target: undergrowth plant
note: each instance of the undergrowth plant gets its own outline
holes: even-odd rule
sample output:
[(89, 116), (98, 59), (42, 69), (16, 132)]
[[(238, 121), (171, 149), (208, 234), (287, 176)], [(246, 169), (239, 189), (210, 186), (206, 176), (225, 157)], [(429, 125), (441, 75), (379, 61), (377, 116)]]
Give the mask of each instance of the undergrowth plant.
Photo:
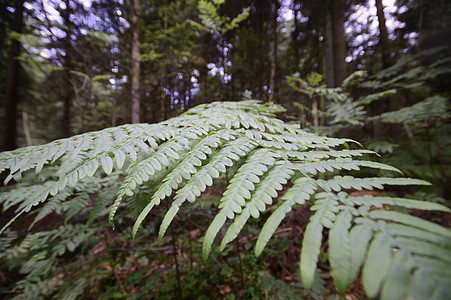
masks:
[[(367, 148), (385, 154), (381, 161), (397, 167), (406, 175), (426, 180), (434, 184), (434, 188), (429, 189), (445, 199), (449, 199), (451, 154), (449, 150), (450, 138), (449, 88), (448, 79), (451, 72), (451, 59), (443, 53), (444, 48), (436, 48), (410, 56), (403, 56), (392, 66), (371, 74), (361, 70), (352, 73), (339, 88), (327, 88), (321, 75), (312, 72), (305, 80), (296, 75), (286, 77), (288, 83), (295, 90), (303, 94), (312, 108), (294, 102), (293, 106), (299, 107), (301, 117), (305, 111), (312, 121), (305, 129), (330, 136), (352, 136), (359, 139)], [(318, 109), (318, 99), (323, 99), (322, 109)], [(323, 124), (316, 119), (323, 118)]]
[[(5, 257), (22, 248), (37, 250), (24, 267), (39, 274), (52, 265), (46, 260), (57, 259), (93, 238), (94, 231), (89, 225), (107, 213), (112, 228), (129, 225), (114, 216), (123, 212), (130, 217), (136, 215), (130, 235), (135, 239), (147, 233), (138, 230), (151, 221), (151, 212), (157, 209), (165, 210), (159, 229), (159, 241), (163, 240), (173, 221), (185, 205), (202, 201), (205, 190), (222, 179), (227, 183), (214, 215), (203, 237), (202, 258), (208, 260), (216, 238), (220, 238), (220, 250), (226, 249), (237, 237), (251, 218), (258, 219), (266, 215), (255, 245), (255, 255), (260, 256), (281, 223), (295, 207), (303, 206), (314, 212), (303, 235), (299, 267), (303, 285), (310, 289), (318, 272), (318, 260), (324, 244), (328, 244), (328, 262), (337, 291), (344, 294), (360, 273), (364, 290), (370, 299), (379, 295), (383, 299), (445, 299), (451, 296), (451, 233), (449, 229), (409, 214), (412, 209), (451, 212), (448, 208), (440, 204), (399, 197), (392, 193), (355, 194), (355, 190), (383, 190), (385, 186), (391, 186), (391, 191), (402, 191), (406, 185), (429, 185), (423, 180), (399, 177), (399, 169), (364, 158), (377, 153), (349, 145), (359, 144), (349, 139), (324, 137), (303, 131), (296, 125), (284, 123), (273, 115), (283, 110), (280, 106), (250, 100), (239, 102), (219, 102), (197, 106), (178, 117), (156, 124), (125, 125), (58, 140), (45, 145), (27, 147), (0, 154), (0, 170), (9, 172), (4, 183), (34, 177), (1, 193), (0, 198), (4, 210), (14, 209), (14, 215), (1, 231), (7, 237), (5, 250), (0, 256)], [(65, 222), (72, 227), (69, 233), (54, 229), (44, 233), (32, 233), (34, 223), (57, 211), (65, 211)], [(30, 222), (30, 234), (18, 245), (13, 244), (8, 227), (19, 218), (36, 212), (35, 220)], [(358, 177), (360, 168), (390, 171), (392, 176)], [(76, 217), (90, 206), (89, 222), (77, 223)], [(41, 248), (42, 244), (58, 238), (65, 241), (56, 247)], [(103, 186), (108, 186), (106, 194), (89, 197)], [(53, 278), (45, 284), (59, 286), (65, 285)], [(86, 278), (80, 277), (74, 289), (84, 286)], [(136, 197), (145, 186), (149, 197)]]

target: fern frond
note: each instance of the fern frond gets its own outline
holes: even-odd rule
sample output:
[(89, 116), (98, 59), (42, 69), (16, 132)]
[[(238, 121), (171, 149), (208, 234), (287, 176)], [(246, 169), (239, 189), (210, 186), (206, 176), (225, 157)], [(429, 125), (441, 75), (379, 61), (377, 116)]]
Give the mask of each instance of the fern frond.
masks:
[(302, 177), (296, 180), (293, 185), (281, 198), (282, 203), (271, 215), (265, 223), (259, 235), (255, 248), (255, 253), (258, 257), (266, 246), (266, 245), (280, 224), (287, 214), (292, 210), (292, 206), (296, 204), (304, 205), (305, 201), (309, 199), (311, 195), (315, 193), (317, 187), (314, 180), (310, 178)]
[(218, 178), (220, 174), (226, 172), (226, 168), (233, 166), (233, 161), (238, 159), (247, 154), (256, 147), (256, 143), (255, 143), (246, 137), (242, 137), (226, 144), (218, 153), (214, 154), (208, 163), (200, 168), (198, 170), (188, 181), (185, 186), (178, 190), (174, 198), (174, 200), (170, 208), (166, 214), (161, 224), (159, 234), (159, 239), (161, 240), (180, 207), (185, 201), (194, 202), (205, 190), (207, 186), (211, 186), (213, 183), (213, 179)]
[[(398, 197), (376, 196), (351, 196), (344, 191), (378, 189), (383, 190), (384, 186), (427, 185), (425, 181), (410, 178), (382, 177), (361, 178), (335, 175), (342, 170), (358, 171), (362, 168), (391, 171), (396, 175), (401, 172), (394, 167), (365, 159), (364, 155), (375, 153), (368, 150), (350, 150), (348, 143), (354, 140), (320, 136), (300, 130), (298, 125), (287, 124), (272, 115), (282, 109), (272, 104), (263, 105), (255, 101), (213, 103), (197, 106), (178, 117), (156, 124), (133, 124), (87, 133), (40, 146), (34, 146), (0, 153), (0, 170), (10, 170), (6, 182), (12, 179), (21, 180), (23, 173), (33, 169), (39, 173), (43, 168), (51, 166), (58, 176), (42, 184), (28, 183), (0, 194), (0, 202), (5, 210), (15, 208), (15, 216), (3, 227), (2, 232), (17, 218), (39, 204), (43, 203), (32, 225), (54, 212), (65, 212), (67, 224), (62, 228), (51, 231), (29, 234), (19, 246), (8, 248), (0, 257), (18, 256), (20, 252), (34, 251), (35, 271), (47, 271), (48, 259), (56, 258), (68, 251), (73, 251), (94, 233), (85, 225), (73, 225), (75, 215), (85, 214), (90, 225), (96, 217), (106, 214), (109, 206), (109, 221), (113, 226), (113, 219), (119, 207), (138, 212), (132, 231), (133, 238), (153, 207), (173, 200), (160, 225), (159, 237), (160, 241), (183, 204), (202, 200), (202, 195), (208, 187), (224, 179), (229, 180), (218, 206), (218, 210), (204, 237), (202, 252), (206, 260), (218, 234), (230, 223), (220, 245), (221, 250), (237, 237), (251, 217), (260, 218), (263, 213), (271, 212), (264, 224), (255, 245), (255, 254), (260, 255), (283, 220), (295, 206), (302, 206), (311, 201), (310, 210), (314, 212), (304, 233), (300, 261), (300, 271), (304, 285), (309, 289), (314, 283), (318, 260), (326, 235), (329, 246), (329, 261), (334, 282), (339, 292), (344, 293), (362, 269), (362, 284), (368, 296), (373, 297), (380, 295), (382, 299), (445, 297), (451, 293), (448, 283), (451, 278), (451, 230), (410, 215), (408, 209), (435, 210), (449, 213), (450, 209), (440, 204)], [(144, 205), (135, 205), (137, 190), (144, 191), (150, 196)], [(443, 99), (433, 98), (429, 102), (443, 111)], [(105, 191), (95, 203), (91, 203), (91, 195), (101, 190)], [(50, 243), (56, 247), (44, 249)]]
[(324, 227), (331, 229), (337, 213), (339, 212), (338, 203), (332, 196), (326, 193), (321, 193), (317, 195), (317, 199), (311, 209), (312, 210), (317, 212), (312, 216), (304, 234), (303, 243), (300, 260), (300, 270), (303, 283), (307, 288), (311, 287), (314, 279), (317, 267), (317, 263), (323, 238), (323, 231)]
[(30, 229), (39, 221), (43, 219), (52, 213), (62, 211), (66, 211), (67, 209), (67, 205), (63, 206), (62, 202), (66, 200), (72, 193), (69, 188), (66, 188), (66, 189), (60, 192), (59, 194), (49, 198), (45, 204), (39, 211), (39, 212), (31, 224), (29, 228)]
[(336, 218), (334, 224), (329, 233), (329, 258), (332, 270), (332, 274), (337, 288), (340, 293), (344, 293), (353, 282), (355, 278), (355, 271), (353, 270), (351, 244), (351, 239), (349, 231), (352, 224), (352, 213), (346, 210), (339, 213)]
[(323, 180), (319, 179), (317, 182), (322, 188), (328, 191), (332, 191), (332, 190), (337, 192), (343, 189), (350, 189), (363, 190), (361, 189), (371, 190), (374, 188), (383, 189), (383, 185), (429, 185), (431, 184), (423, 180), (408, 178), (386, 178), (382, 177), (362, 178), (357, 178), (350, 176), (336, 176), (330, 180)]
[(287, 182), (287, 180), (294, 175), (294, 171), (286, 164), (280, 164), (282, 165), (277, 165), (268, 171), (261, 182), (257, 182), (257, 186), (251, 195), (251, 199), (246, 201), (246, 203), (242, 211), (234, 220), (228, 229), (221, 243), (220, 249), (223, 250), (225, 246), (236, 238), (250, 217), (257, 218), (266, 210), (266, 206), (272, 204), (272, 199), (277, 197), (278, 193)]
[(338, 158), (333, 160), (318, 161), (308, 162), (294, 163), (295, 167), (302, 173), (308, 173), (306, 174), (316, 175), (317, 173), (332, 172), (336, 170), (360, 170), (360, 167), (367, 167), (371, 168), (391, 171), (395, 172), (402, 173), (399, 169), (385, 164), (375, 162), (359, 160), (354, 160), (350, 158)]
[(451, 210), (447, 207), (437, 203), (416, 200), (403, 198), (387, 197), (376, 197), (369, 195), (357, 197), (347, 197), (346, 201), (350, 201), (354, 205), (369, 205), (381, 208), (385, 205), (397, 206), (411, 209), (430, 210), (434, 210), (447, 212), (451, 212)]
[(268, 149), (256, 149), (249, 157), (244, 164), (240, 167), (235, 175), (231, 180), (218, 207), (220, 211), (215, 217), (207, 230), (204, 240), (202, 249), (204, 258), (207, 258), (214, 240), (219, 231), (227, 219), (234, 219), (235, 215), (242, 212), (242, 207), (245, 206), (247, 200), (251, 198), (251, 191), (255, 189), (254, 183), (260, 182), (259, 176), (261, 176), (267, 171), (269, 166), (274, 165), (276, 154)]

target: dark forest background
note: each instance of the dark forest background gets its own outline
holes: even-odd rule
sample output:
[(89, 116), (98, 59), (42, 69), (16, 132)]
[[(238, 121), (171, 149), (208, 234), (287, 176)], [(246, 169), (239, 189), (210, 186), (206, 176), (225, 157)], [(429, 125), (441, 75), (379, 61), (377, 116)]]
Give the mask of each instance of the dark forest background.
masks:
[(40, 144), (58, 138), (126, 123), (157, 122), (173, 117), (198, 104), (221, 100), (237, 100), (249, 98), (278, 103), (287, 108), (286, 118), (318, 133), (355, 138), (382, 154), (387, 154), (386, 159), (408, 173), (433, 181), (442, 197), (449, 178), (449, 156), (448, 100), (451, 84), (450, 79), (451, 4), (447, 1), (398, 0), (394, 1), (370, 0), (303, 1), (295, 0), (224, 1), (92, 0), (42, 0), (38, 1), (2, 0), (0, 6), (0, 118), (3, 134), (1, 150), (9, 150), (22, 146)]

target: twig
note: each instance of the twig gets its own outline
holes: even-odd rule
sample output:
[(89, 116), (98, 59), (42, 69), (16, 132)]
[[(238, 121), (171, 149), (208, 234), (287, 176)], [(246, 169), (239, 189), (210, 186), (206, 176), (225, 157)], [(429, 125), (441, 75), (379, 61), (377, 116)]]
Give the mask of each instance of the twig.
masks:
[(173, 246), (169, 246), (165, 247), (161, 247), (145, 248), (114, 248), (111, 250), (116, 251), (125, 252), (129, 251), (146, 252), (163, 251), (172, 250), (176, 249), (176, 250), (180, 249), (199, 248), (201, 247), (199, 247), (179, 246), (174, 248)]

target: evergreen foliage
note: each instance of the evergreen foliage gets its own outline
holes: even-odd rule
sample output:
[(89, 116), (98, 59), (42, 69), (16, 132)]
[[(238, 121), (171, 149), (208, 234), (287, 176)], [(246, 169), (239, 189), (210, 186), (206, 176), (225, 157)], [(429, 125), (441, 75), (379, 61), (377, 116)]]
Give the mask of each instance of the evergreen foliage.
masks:
[[(280, 106), (248, 100), (240, 102), (217, 102), (198, 106), (175, 118), (156, 124), (142, 124), (126, 125), (78, 135), (44, 145), (27, 147), (0, 154), (0, 171), (10, 171), (5, 182), (23, 180), (24, 184), (1, 193), (0, 200), (4, 210), (14, 209), (14, 218), (0, 231), (7, 236), (0, 241), (0, 246), (6, 249), (0, 257), (11, 257), (29, 249), (39, 250), (23, 267), (29, 281), (40, 274), (48, 274), (58, 258), (80, 246), (95, 233), (88, 225), (69, 221), (91, 205), (90, 222), (109, 212), (109, 220), (114, 229), (116, 214), (122, 211), (138, 211), (132, 232), (133, 238), (139, 236), (138, 231), (149, 219), (150, 213), (158, 206), (168, 207), (158, 232), (161, 239), (185, 202), (200, 202), (206, 189), (225, 177), (227, 186), (217, 207), (217, 213), (206, 231), (203, 242), (203, 258), (207, 260), (217, 236), (222, 236), (221, 251), (237, 237), (249, 219), (267, 217), (256, 242), (255, 255), (260, 255), (285, 217), (297, 206), (305, 206), (313, 212), (303, 238), (300, 262), (300, 271), (304, 287), (311, 288), (315, 279), (322, 243), (328, 242), (329, 262), (336, 287), (343, 294), (362, 271), (362, 284), (369, 298), (381, 295), (381, 299), (445, 299), (450, 297), (451, 261), (451, 230), (409, 214), (409, 209), (451, 211), (440, 204), (381, 194), (377, 196), (353, 196), (352, 191), (382, 189), (386, 186), (429, 185), (423, 180), (395, 177), (399, 170), (391, 166), (371, 161), (364, 157), (376, 152), (360, 149), (350, 149), (351, 139), (323, 137), (299, 129), (297, 125), (285, 123), (273, 115), (282, 111)], [(65, 228), (29, 234), (19, 245), (7, 247), (12, 244), (11, 232), (7, 229), (21, 214), (34, 212), (38, 213), (30, 226), (55, 211), (66, 211)], [(393, 177), (356, 177), (362, 167), (390, 172)], [(117, 189), (116, 197), (107, 192), (93, 203), (89, 195), (102, 187)], [(71, 290), (73, 299), (80, 294), (87, 283), (80, 277)], [(141, 207), (134, 201), (143, 187), (151, 195)], [(55, 247), (48, 246), (55, 240), (61, 240)], [(41, 284), (58, 284), (50, 280)], [(29, 184), (28, 176), (35, 177)]]

